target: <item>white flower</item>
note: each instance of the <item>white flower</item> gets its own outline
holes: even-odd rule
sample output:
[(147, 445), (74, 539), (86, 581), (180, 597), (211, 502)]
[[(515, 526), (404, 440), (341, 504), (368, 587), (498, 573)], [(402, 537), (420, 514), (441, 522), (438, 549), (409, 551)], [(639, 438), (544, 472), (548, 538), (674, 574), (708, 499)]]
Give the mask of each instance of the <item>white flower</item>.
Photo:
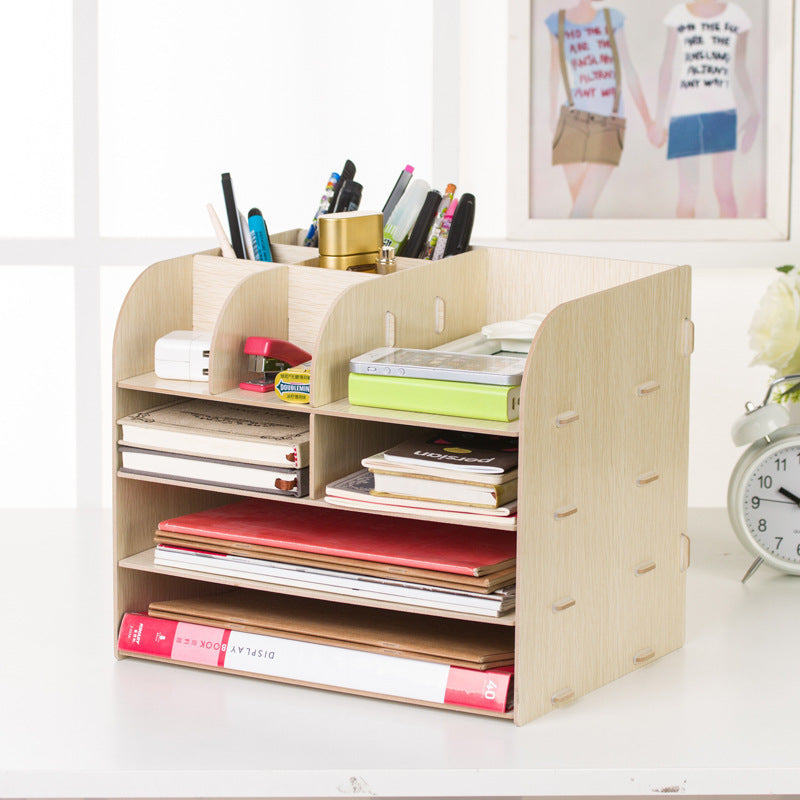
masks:
[(800, 372), (800, 277), (796, 274), (782, 274), (775, 282), (768, 287), (753, 318), (749, 331), (751, 348), (757, 352), (751, 364), (762, 364), (772, 367), (780, 376)]

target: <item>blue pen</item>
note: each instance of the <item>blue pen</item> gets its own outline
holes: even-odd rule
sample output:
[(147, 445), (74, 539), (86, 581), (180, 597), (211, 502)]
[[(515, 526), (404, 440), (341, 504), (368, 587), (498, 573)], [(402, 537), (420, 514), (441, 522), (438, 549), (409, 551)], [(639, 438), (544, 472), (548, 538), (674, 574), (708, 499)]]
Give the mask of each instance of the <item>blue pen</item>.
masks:
[(269, 236), (265, 221), (259, 209), (254, 207), (248, 214), (248, 222), (255, 260), (269, 262), (273, 261), (271, 250)]

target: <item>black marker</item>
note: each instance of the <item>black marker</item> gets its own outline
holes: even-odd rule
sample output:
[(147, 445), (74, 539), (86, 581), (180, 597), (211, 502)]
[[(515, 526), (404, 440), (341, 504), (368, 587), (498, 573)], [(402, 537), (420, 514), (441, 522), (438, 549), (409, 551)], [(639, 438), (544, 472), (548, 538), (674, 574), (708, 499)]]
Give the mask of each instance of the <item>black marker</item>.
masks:
[(356, 172), (356, 168), (353, 162), (348, 159), (345, 164), (340, 174), (340, 177), (335, 187), (333, 196), (332, 197), (326, 213), (332, 213), (336, 207), (338, 197), (346, 181), (351, 181), (354, 179)]
[(231, 238), (231, 244), (238, 259), (246, 259), (244, 240), (244, 233), (235, 200), (230, 173), (222, 173), (221, 179), (227, 215)]
[(475, 212), (475, 196), (469, 193), (464, 193), (459, 200), (451, 225), (443, 255), (445, 257), (462, 253), (466, 251), (469, 245)]
[(432, 189), (427, 195), (409, 236), (397, 255), (409, 258), (417, 258), (424, 247), (427, 236), (442, 199), (441, 192)]

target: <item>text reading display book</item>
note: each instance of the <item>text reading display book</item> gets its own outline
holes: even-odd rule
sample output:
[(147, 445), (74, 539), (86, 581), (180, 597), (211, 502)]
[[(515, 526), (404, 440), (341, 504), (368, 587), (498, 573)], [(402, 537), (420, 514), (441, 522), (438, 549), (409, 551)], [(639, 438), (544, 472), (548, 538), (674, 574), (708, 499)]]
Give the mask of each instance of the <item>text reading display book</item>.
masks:
[(513, 667), (502, 667), (485, 670), (467, 669), (434, 662), (401, 657), (224, 628), (129, 613), (122, 620), (118, 641), (120, 651), (188, 664), (203, 665), (250, 675), (258, 675), (391, 697), (504, 712), (510, 707)]
[[(118, 626), (128, 614), (146, 615), (151, 605), (218, 594), (221, 613), (168, 622), (206, 626), (222, 637), (259, 636), (225, 620), (226, 588), (241, 587), (267, 598), (308, 599), (334, 608), (340, 621), (357, 627), (360, 610), (390, 610), (421, 623), (439, 619), (446, 628), (465, 621), (513, 635), (513, 697), (498, 710), (450, 705), (441, 692), (393, 700), (506, 719), (522, 725), (680, 647), (684, 636), (689, 367), (692, 343), (690, 268), (585, 257), (480, 248), (429, 263), (397, 258), (397, 272), (383, 276), (321, 269), (316, 248), (302, 246), (303, 232), (271, 233), (273, 263), (222, 258), (215, 251), (171, 258), (142, 271), (122, 304), (115, 334), (113, 372), (115, 421), (177, 399), (293, 413), (309, 430), (308, 495), (251, 498), (293, 512), (340, 513), (350, 526), (370, 518), (419, 550), (398, 552), (397, 563), (369, 559), (350, 543), (333, 554), (291, 549), (295, 544), (159, 530), (155, 545), (256, 560), (261, 569), (267, 561), (486, 595), (502, 590), (514, 595), (514, 610), (494, 616), (479, 615), (203, 572), (178, 563), (155, 563), (154, 533), (160, 522), (231, 505), (240, 490), (126, 472), (119, 451), (114, 453), (114, 616)], [(351, 403), (348, 395), (349, 361), (382, 346), (430, 350), (452, 343), (501, 320), (519, 320), (533, 313), (542, 318), (526, 359), (513, 421), (503, 399), (501, 419), (485, 419), (449, 396), (438, 411), (409, 411)], [(419, 501), (384, 502), (381, 509), (331, 507), (325, 489), (364, 469), (363, 460), (440, 429), (510, 437), (518, 442), (516, 515), (424, 509)], [(290, 409), (271, 393), (244, 392), (238, 387), (248, 367), (243, 343), (252, 335), (291, 341), (314, 356), (308, 404)], [(172, 330), (209, 331), (211, 336), (208, 383), (163, 380), (154, 374), (154, 342)], [(451, 553), (435, 568), (413, 535), (421, 519), (434, 530), (455, 532)], [(471, 546), (469, 532), (506, 551), (472, 561), (460, 549)], [(394, 689), (359, 682), (347, 692), (384, 697)], [(411, 648), (395, 660), (450, 670), (450, 665), (411, 656)], [(262, 634), (296, 645), (330, 645), (288, 638), (266, 628)], [(336, 689), (331, 676), (307, 676), (310, 684)], [(304, 683), (293, 670), (294, 678), (260, 674), (259, 678)], [(394, 658), (334, 645), (336, 651)], [(459, 557), (464, 572), (442, 570)], [(114, 444), (124, 438), (122, 426), (115, 425)], [(123, 638), (118, 657), (132, 655)], [(231, 670), (217, 662), (195, 666)], [(252, 701), (259, 704), (259, 686), (254, 683)], [(497, 569), (474, 575), (492, 563)]]

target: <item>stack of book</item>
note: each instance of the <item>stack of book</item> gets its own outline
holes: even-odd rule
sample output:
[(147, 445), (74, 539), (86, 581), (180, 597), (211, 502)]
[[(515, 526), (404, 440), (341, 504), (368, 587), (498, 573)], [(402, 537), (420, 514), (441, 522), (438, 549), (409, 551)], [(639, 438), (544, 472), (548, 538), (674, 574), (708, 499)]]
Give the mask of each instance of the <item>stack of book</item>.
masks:
[(475, 523), (491, 520), (492, 526), (512, 529), (516, 527), (518, 443), (516, 438), (479, 434), (438, 431), (431, 435), (412, 438), (392, 448), (362, 460), (362, 469), (326, 486), (326, 501), (334, 505), (368, 511), (397, 512), (404, 509), (435, 519)]
[(499, 617), (515, 607), (515, 536), (497, 536), (477, 528), (457, 525), (445, 526), (430, 522), (351, 514), (347, 511), (250, 499), (161, 521), (156, 532), (154, 562), (160, 566), (249, 580), (274, 587), (276, 591), (295, 590), (482, 616)]
[(193, 399), (174, 402), (126, 416), (118, 421), (123, 433), (118, 445), (121, 457), (121, 474), (138, 475), (247, 491), (287, 495), (300, 497), (308, 494), (309, 426), (307, 416), (292, 412)]
[[(514, 608), (516, 538), (470, 527), (351, 514), (345, 511), (251, 498), (161, 521), (156, 532), (155, 563), (165, 571), (223, 575), (240, 579), (239, 586), (217, 594), (151, 602), (146, 610), (124, 615), (118, 638), (119, 650), (131, 654), (380, 695), (506, 712), (513, 702), (514, 631), (512, 625), (488, 625), (477, 620), (501, 616)], [(461, 612), (459, 617), (444, 616), (449, 612)]]
[(238, 588), (218, 595), (151, 602), (147, 613), (127, 613), (123, 618), (117, 642), (121, 651), (139, 656), (207, 667), (377, 695), (476, 708), (503, 713), (513, 706), (514, 628), (407, 614), (384, 610), (322, 602), (300, 597), (290, 597)]

